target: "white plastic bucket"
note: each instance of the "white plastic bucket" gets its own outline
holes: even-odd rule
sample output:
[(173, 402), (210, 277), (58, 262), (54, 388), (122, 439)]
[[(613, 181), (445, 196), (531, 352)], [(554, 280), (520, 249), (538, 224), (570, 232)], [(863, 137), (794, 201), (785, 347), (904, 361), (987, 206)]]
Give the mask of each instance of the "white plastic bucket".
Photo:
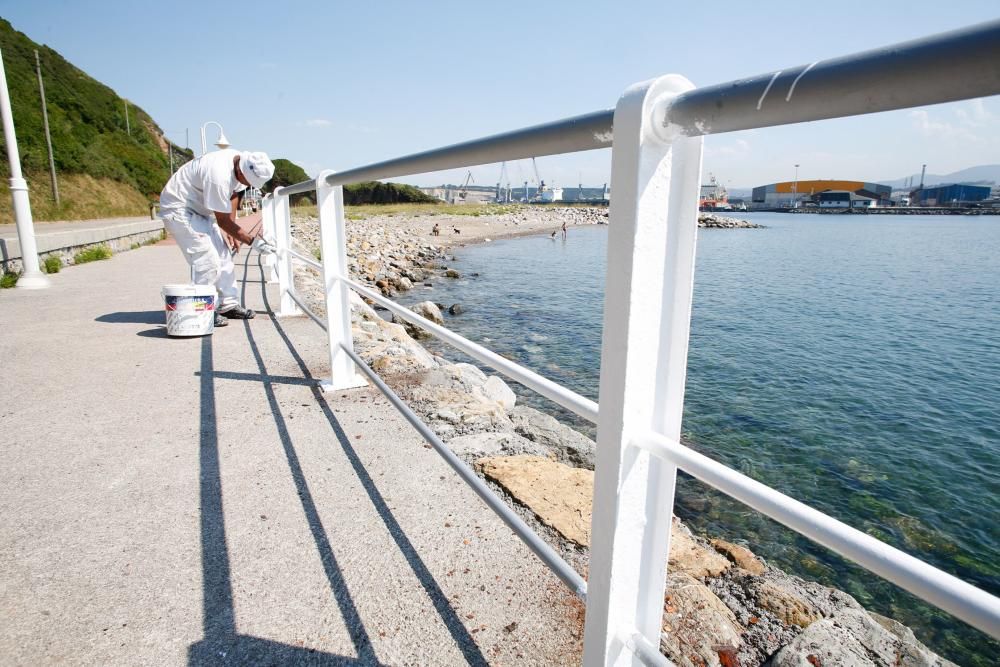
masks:
[(216, 291), (214, 286), (187, 284), (163, 285), (161, 292), (165, 302), (167, 332), (168, 336), (199, 336), (213, 333), (215, 312)]

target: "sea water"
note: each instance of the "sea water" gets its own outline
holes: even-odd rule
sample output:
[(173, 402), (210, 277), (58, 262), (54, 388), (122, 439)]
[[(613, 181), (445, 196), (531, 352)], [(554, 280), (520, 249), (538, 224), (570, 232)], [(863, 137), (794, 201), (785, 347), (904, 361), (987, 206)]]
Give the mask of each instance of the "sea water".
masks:
[[(998, 596), (1000, 589), (1000, 217), (779, 214), (747, 214), (766, 229), (699, 230), (683, 432), (683, 439), (697, 450)], [(462, 304), (466, 312), (445, 321), (450, 328), (590, 398), (597, 399), (608, 227), (571, 228), (566, 239), (544, 236), (498, 241), (456, 250), (453, 264), (464, 276), (458, 280), (437, 279), (432, 289), (413, 291), (406, 299)], [(964, 664), (994, 664), (1000, 644), (683, 474), (678, 484), (676, 512), (696, 531), (744, 544), (776, 566), (851, 592), (867, 608), (899, 619), (943, 655)], [(518, 398), (588, 431), (589, 425), (517, 385)], [(463, 357), (450, 348), (444, 354), (457, 361)]]

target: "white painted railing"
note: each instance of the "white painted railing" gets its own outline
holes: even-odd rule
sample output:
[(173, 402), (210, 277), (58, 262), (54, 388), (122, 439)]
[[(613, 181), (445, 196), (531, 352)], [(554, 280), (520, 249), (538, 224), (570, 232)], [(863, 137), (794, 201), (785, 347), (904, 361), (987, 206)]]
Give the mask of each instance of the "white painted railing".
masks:
[[(927, 564), (746, 477), (679, 444), (689, 335), (703, 135), (911, 107), (1000, 93), (1000, 20), (911, 42), (700, 89), (673, 74), (634, 85), (623, 93), (616, 108), (340, 172), (323, 172), (317, 179), (278, 189), (264, 201), (265, 229), (275, 236), (279, 250), (275, 271), (281, 294), (280, 316), (307, 314), (327, 330), (332, 372), (323, 387), (340, 390), (362, 385), (366, 374), (500, 516), (587, 604), (584, 644), (584, 664), (668, 664), (658, 653), (676, 473), (679, 468), (995, 637), (1000, 639), (1000, 600)], [(537, 156), (612, 147), (612, 188), (600, 384), (601, 406), (418, 316), (347, 276), (343, 184)], [(583, 580), (479, 481), (353, 351), (348, 290), (352, 289), (500, 372), (597, 424), (598, 431), (589, 582)], [(291, 248), (289, 195), (316, 192), (322, 242), (322, 263)], [(326, 293), (326, 321), (309, 312), (294, 291), (292, 260), (322, 269)]]

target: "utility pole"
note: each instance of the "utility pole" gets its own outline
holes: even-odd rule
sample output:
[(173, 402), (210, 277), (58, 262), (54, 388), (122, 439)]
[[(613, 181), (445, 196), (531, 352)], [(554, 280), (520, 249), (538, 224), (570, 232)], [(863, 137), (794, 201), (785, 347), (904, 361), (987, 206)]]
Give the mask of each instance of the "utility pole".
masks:
[(41, 273), (31, 213), (27, 183), (22, 175), (6, 77), (1, 54), (0, 55), (0, 115), (10, 168), (10, 189), (13, 202), (14, 215), (20, 247), (23, 272), (17, 283), (17, 288), (36, 289), (47, 288), (50, 284), (49, 279)]
[(189, 128), (186, 128), (185, 133), (185, 148), (188, 149), (190, 148), (189, 141)]
[(58, 190), (57, 179), (54, 163), (54, 159), (47, 113), (47, 105), (42, 76), (39, 52), (35, 49), (36, 69), (42, 105), (43, 117), (43, 121), (48, 153), (52, 193), (56, 206), (60, 206), (60, 199)]
[(128, 112), (128, 105), (127, 100), (123, 100), (124, 102), (125, 116), (127, 131), (128, 135), (131, 136), (130, 129), (129, 117)]

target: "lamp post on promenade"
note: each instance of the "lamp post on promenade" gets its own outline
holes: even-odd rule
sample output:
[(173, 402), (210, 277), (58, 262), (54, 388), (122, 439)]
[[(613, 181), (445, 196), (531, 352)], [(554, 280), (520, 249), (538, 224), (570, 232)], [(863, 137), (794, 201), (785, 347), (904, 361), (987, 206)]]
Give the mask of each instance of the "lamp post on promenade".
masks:
[(792, 208), (798, 208), (797, 188), (799, 164), (795, 164), (795, 178), (793, 186), (793, 201)]
[(11, 109), (6, 76), (1, 53), (0, 55), (0, 113), (10, 167), (10, 188), (13, 201), (14, 214), (21, 252), (22, 266), (22, 274), (18, 280), (17, 287), (27, 289), (40, 289), (49, 287), (50, 282), (40, 269), (29, 200), (27, 183), (22, 175)]
[(216, 125), (219, 129), (219, 139), (215, 144), (220, 150), (228, 147), (231, 145), (226, 137), (225, 137), (223, 128), (221, 124), (215, 121), (208, 121), (201, 126), (200, 131), (202, 155), (203, 157), (207, 152), (206, 129), (209, 125)]

